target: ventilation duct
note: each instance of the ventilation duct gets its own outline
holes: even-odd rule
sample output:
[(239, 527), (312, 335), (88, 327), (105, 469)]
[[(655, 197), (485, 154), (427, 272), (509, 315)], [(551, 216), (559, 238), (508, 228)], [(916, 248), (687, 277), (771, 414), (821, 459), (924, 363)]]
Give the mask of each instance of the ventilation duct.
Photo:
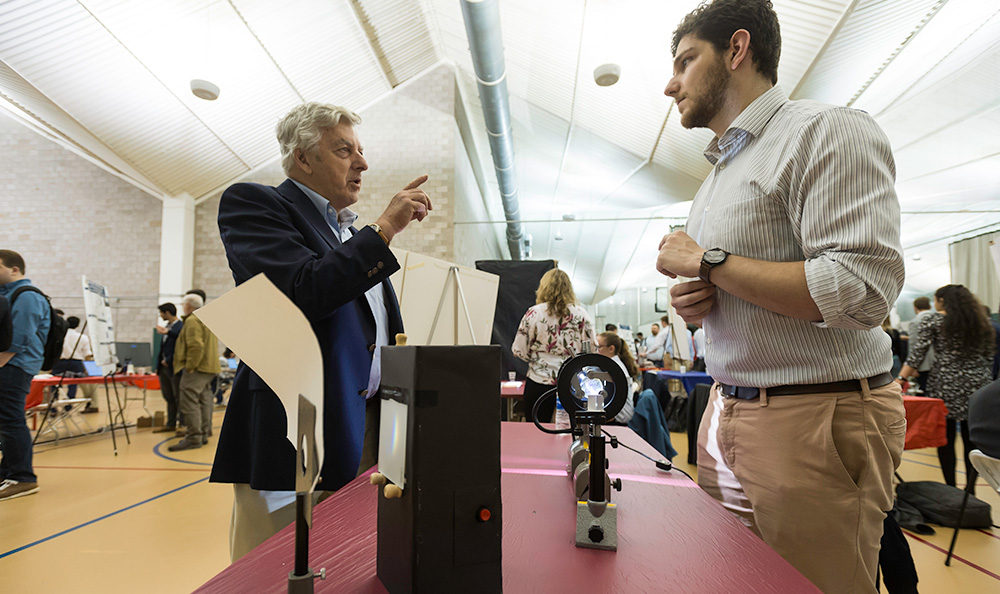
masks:
[(498, 0), (462, 0), (461, 5), (489, 139), (490, 147), (497, 178), (507, 225), (506, 236), (512, 260), (523, 260), (524, 233), (520, 220), (511, 126), (511, 121), (499, 13)]

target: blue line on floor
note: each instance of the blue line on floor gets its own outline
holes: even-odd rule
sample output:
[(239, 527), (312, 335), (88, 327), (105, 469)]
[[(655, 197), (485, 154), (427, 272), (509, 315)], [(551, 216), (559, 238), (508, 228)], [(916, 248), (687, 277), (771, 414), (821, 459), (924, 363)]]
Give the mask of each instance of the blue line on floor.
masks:
[(165, 459), (176, 462), (188, 464), (213, 466), (211, 463), (198, 462), (176, 458), (163, 454), (160, 450), (161, 446), (174, 438), (168, 438), (156, 444), (153, 449), (153, 453), (158, 456)]
[(174, 489), (140, 502), (134, 504), (71, 528), (1, 554), (0, 559), (69, 533), (121, 513), (184, 489), (203, 482), (207, 481), (209, 477), (206, 477)]

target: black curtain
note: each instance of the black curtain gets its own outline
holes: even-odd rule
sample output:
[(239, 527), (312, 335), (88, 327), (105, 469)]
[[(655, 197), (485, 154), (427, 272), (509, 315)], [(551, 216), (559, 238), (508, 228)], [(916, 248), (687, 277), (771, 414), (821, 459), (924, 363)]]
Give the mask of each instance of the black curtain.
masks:
[(519, 323), (528, 309), (535, 304), (535, 294), (542, 276), (549, 270), (556, 267), (555, 260), (533, 261), (490, 260), (476, 262), (476, 268), (500, 276), (491, 343), (501, 345), (503, 356), (502, 360), (503, 366), (500, 381), (507, 380), (509, 371), (515, 371), (519, 380), (525, 379), (527, 371), (527, 363), (513, 356), (511, 348)]

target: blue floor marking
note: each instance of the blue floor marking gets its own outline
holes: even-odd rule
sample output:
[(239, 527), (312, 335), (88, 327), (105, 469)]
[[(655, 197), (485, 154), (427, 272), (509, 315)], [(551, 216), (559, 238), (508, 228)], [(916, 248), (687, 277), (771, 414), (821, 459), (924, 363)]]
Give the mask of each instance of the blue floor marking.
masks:
[(137, 503), (68, 529), (25, 545), (0, 554), (0, 559), (69, 533), (100, 521), (111, 517), (181, 490), (190, 487), (208, 480), (208, 476), (190, 483)]
[(188, 464), (212, 466), (211, 463), (198, 462), (176, 458), (163, 454), (160, 450), (161, 446), (174, 438), (168, 438), (156, 444), (153, 449), (153, 453), (158, 456), (165, 459), (176, 462)]

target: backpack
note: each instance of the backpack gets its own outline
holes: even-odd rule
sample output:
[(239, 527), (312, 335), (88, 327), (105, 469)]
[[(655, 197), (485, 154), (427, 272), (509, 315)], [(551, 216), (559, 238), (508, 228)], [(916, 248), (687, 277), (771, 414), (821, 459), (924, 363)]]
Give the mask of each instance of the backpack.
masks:
[(67, 321), (57, 314), (51, 304), (51, 299), (35, 286), (27, 285), (18, 288), (12, 294), (10, 299), (11, 309), (19, 295), (26, 291), (36, 292), (44, 298), (49, 306), (50, 318), (50, 326), (43, 350), (43, 357), (42, 370), (50, 370), (61, 357), (64, 342), (68, 327)]
[[(955, 527), (957, 523), (962, 501), (965, 494), (963, 490), (944, 484), (931, 481), (901, 482), (897, 487), (897, 496), (900, 501), (908, 503), (919, 511), (926, 522), (948, 527)], [(990, 505), (970, 494), (962, 522), (962, 528), (989, 528), (992, 524)]]

